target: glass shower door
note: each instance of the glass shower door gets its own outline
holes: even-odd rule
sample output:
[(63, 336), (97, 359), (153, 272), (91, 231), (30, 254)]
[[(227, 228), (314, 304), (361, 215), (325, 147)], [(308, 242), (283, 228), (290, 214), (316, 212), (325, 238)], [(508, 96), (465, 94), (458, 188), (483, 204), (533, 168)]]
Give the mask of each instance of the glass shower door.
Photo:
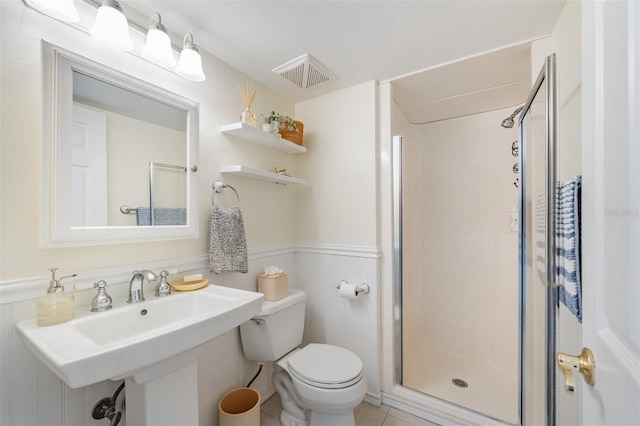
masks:
[(519, 121), (521, 154), (520, 175), (521, 190), (520, 195), (520, 253), (519, 270), (520, 292), (520, 387), (519, 425), (555, 425), (554, 380), (555, 328), (556, 296), (554, 283), (555, 263), (555, 199), (555, 56), (548, 57), (530, 94)]

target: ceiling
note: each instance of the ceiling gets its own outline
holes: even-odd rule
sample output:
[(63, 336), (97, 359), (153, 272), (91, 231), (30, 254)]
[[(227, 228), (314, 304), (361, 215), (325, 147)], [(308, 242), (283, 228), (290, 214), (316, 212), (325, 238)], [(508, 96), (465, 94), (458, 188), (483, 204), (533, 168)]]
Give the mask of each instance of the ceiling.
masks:
[[(147, 16), (159, 11), (166, 28), (177, 34), (192, 32), (195, 44), (294, 103), (371, 80), (387, 81), (503, 47), (528, 42), (551, 34), (566, 0), (486, 0), (338, 1), (304, 0), (275, 1), (139, 0), (120, 0), (124, 8), (133, 8)], [(275, 68), (307, 53), (337, 77), (308, 89), (300, 88), (273, 72)], [(456, 96), (455, 90), (441, 91), (427, 100), (415, 98), (424, 92), (425, 78), (404, 79), (399, 95), (406, 110), (422, 110), (434, 97), (449, 98)], [(474, 87), (464, 82), (469, 76), (491, 67), (491, 62), (466, 62), (468, 66), (455, 70), (457, 81), (451, 79), (453, 73), (441, 72), (436, 86), (453, 88), (460, 87), (458, 95), (464, 92), (481, 92), (489, 87)], [(508, 77), (483, 82), (495, 88), (507, 85), (525, 77)], [(420, 121), (436, 118), (423, 113), (411, 118)], [(509, 49), (516, 57), (523, 54), (523, 48)], [(502, 55), (501, 64), (509, 63), (509, 59)]]
[(530, 42), (502, 49), (427, 70), (394, 80), (394, 101), (410, 122), (415, 124), (431, 122), (511, 107), (524, 103), (532, 86), (530, 52)]

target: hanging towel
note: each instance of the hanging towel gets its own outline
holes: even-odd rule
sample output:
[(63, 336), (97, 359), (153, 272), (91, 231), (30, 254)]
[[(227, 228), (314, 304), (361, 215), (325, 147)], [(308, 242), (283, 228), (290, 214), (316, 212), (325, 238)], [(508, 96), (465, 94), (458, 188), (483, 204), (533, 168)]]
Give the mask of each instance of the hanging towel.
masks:
[(544, 285), (546, 285), (548, 281), (547, 276), (547, 237), (547, 227), (546, 200), (547, 192), (543, 190), (538, 193), (536, 198), (535, 209), (535, 247), (534, 249), (536, 257), (535, 261), (540, 281)]
[[(165, 226), (186, 225), (186, 208), (164, 208), (158, 207), (154, 209), (154, 226)], [(137, 215), (137, 226), (151, 226), (150, 207), (139, 207), (136, 209)]]
[(209, 265), (210, 271), (216, 274), (227, 271), (232, 271), (245, 273), (248, 272), (248, 258), (245, 231), (242, 213), (239, 207), (225, 208), (214, 205), (212, 212), (210, 232), (210, 242)]
[(137, 226), (151, 226), (151, 222), (150, 209), (149, 207), (140, 207), (140, 206), (136, 208), (136, 212)]
[(558, 298), (577, 318), (582, 324), (582, 309), (580, 259), (580, 238), (581, 176), (576, 176), (566, 181), (557, 183), (556, 222), (556, 262)]

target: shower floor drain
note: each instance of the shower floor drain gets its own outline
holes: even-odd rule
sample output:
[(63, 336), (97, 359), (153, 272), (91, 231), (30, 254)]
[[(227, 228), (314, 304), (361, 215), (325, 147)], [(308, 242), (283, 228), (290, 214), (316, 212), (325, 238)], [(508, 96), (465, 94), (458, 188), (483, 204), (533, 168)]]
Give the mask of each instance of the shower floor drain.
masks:
[(463, 380), (458, 378), (454, 378), (453, 380), (452, 378), (452, 383), (456, 386), (462, 388), (466, 388), (468, 387), (468, 383), (467, 382)]

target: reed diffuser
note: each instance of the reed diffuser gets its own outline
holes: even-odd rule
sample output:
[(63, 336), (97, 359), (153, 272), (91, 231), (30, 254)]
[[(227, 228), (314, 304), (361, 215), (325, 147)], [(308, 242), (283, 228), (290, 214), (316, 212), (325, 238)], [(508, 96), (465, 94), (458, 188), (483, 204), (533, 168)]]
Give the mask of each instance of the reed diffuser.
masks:
[(240, 92), (243, 102), (245, 106), (245, 110), (241, 116), (241, 122), (255, 127), (255, 114), (251, 111), (251, 107), (257, 93), (256, 89), (250, 94), (249, 83), (247, 82), (245, 87), (238, 83), (238, 88)]

